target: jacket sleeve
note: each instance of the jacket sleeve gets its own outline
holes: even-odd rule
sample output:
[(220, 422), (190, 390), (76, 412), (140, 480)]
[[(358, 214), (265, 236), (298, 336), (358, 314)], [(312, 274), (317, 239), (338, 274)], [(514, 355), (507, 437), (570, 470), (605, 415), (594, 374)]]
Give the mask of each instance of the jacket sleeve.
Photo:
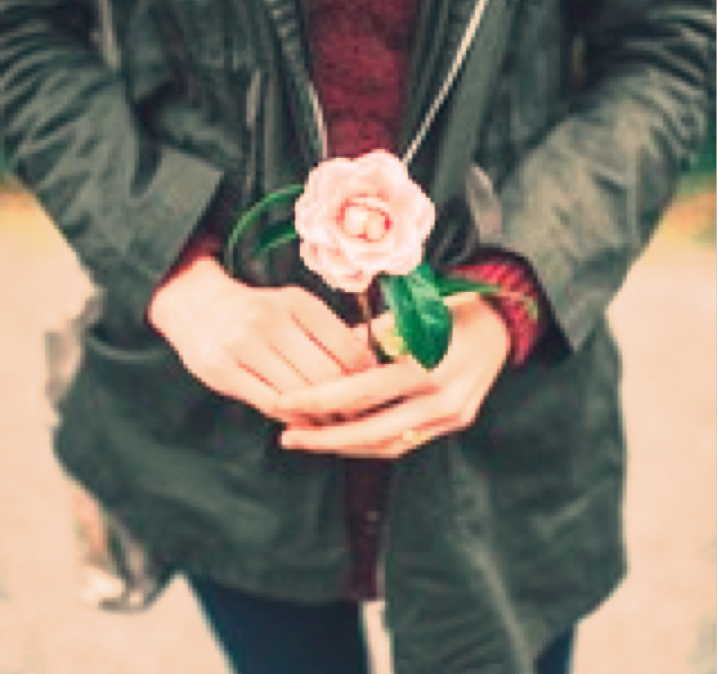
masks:
[(109, 291), (126, 312), (141, 322), (154, 289), (174, 263), (212, 199), (221, 175), (216, 169), (195, 157), (157, 143), (144, 132), (133, 112), (120, 77), (105, 64), (83, 26), (91, 22), (92, 10), (85, 2), (64, 0), (0, 0), (0, 133), (12, 169), (39, 200), (98, 285)]
[(578, 350), (600, 318), (649, 238), (662, 210), (672, 196), (678, 176), (703, 140), (714, 91), (715, 12), (712, 0), (605, 0), (586, 37), (587, 83), (567, 113), (504, 182), (500, 195), (503, 213), (501, 226), (480, 231), (482, 245), (519, 256), (531, 266), (554, 317), (570, 348)]

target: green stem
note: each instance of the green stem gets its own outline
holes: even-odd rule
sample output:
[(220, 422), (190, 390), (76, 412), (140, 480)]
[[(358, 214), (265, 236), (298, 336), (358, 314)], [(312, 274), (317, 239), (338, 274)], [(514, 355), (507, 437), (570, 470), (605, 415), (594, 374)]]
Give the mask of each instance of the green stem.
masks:
[(383, 353), (383, 350), (379, 341), (373, 331), (372, 326), (372, 312), (370, 303), (368, 290), (356, 295), (361, 313), (366, 327), (368, 343), (373, 352), (377, 357), (381, 357)]
[(224, 252), (224, 264), (230, 274), (234, 275), (234, 252), (242, 235), (268, 210), (275, 205), (284, 203), (300, 195), (304, 190), (304, 184), (295, 184), (272, 192), (249, 209), (241, 216), (229, 235)]

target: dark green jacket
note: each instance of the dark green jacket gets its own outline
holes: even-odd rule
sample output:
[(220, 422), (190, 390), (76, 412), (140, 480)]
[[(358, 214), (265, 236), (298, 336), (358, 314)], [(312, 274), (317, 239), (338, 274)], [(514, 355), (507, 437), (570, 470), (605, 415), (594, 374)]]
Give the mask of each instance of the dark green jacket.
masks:
[[(713, 94), (714, 10), (710, 0), (490, 0), (461, 72), (410, 168), (437, 204), (439, 217), (428, 255), (435, 266), (469, 262), (494, 249), (518, 255), (533, 268), (549, 305), (551, 329), (527, 366), (504, 372), (470, 430), (432, 443), (397, 462), (382, 558), (397, 674), (528, 674), (535, 655), (548, 640), (601, 602), (623, 573), (621, 518), (624, 460), (617, 353), (606, 329), (605, 310), (644, 246), (685, 162), (700, 144)], [(82, 369), (63, 406), (64, 421), (56, 442), (63, 464), (120, 514), (155, 550), (180, 566), (264, 594), (314, 601), (337, 597), (347, 570), (348, 551), (343, 524), (341, 463), (336, 458), (284, 453), (276, 444), (277, 427), (252, 409), (214, 395), (190, 378), (168, 347), (145, 325), (143, 315), (150, 296), (193, 232), (217, 208), (218, 185), (234, 196), (222, 208), (245, 205), (265, 192), (302, 179), (319, 158), (322, 144), (293, 0), (66, 0), (0, 0), (0, 123), (13, 167), (45, 206), (104, 292), (104, 315), (89, 337)], [(455, 54), (478, 3), (468, 0), (425, 0), (416, 34), (410, 103), (401, 146), (407, 148), (453, 63)], [(291, 248), (264, 265), (245, 260), (241, 272), (252, 283), (300, 282), (336, 302), (310, 280)], [(495, 181), (503, 207), (503, 224), (488, 226), (480, 217), (476, 165)]]

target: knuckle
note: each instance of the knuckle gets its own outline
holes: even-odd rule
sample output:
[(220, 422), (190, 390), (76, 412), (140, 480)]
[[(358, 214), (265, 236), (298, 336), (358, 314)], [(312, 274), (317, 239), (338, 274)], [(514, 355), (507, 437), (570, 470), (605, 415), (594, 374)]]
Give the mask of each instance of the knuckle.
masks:
[(460, 410), (455, 409), (448, 415), (446, 419), (446, 423), (447, 423), (454, 428), (460, 428), (462, 421), (462, 414)]
[(460, 407), (455, 395), (449, 391), (444, 391), (439, 395), (437, 403), (435, 407), (437, 414), (451, 423), (453, 420), (457, 419), (460, 413)]
[(461, 428), (462, 420), (462, 415), (460, 410), (454, 409), (452, 408), (446, 415), (443, 419), (443, 423), (447, 425), (451, 428), (455, 430)]
[(476, 411), (472, 408), (468, 407), (463, 410), (459, 416), (459, 420), (460, 428), (463, 429), (468, 428), (474, 421), (476, 415)]
[(397, 442), (396, 444), (392, 444), (385, 448), (381, 448), (377, 450), (377, 455), (389, 459), (396, 459), (402, 456), (407, 450), (404, 446), (400, 446)]
[(450, 403), (451, 408), (457, 417), (460, 417), (466, 407), (467, 397), (465, 390), (461, 387), (457, 386), (448, 390), (447, 394), (451, 402)]
[(452, 430), (457, 431), (464, 430), (470, 425), (471, 421), (470, 415), (463, 411), (456, 415), (451, 425), (452, 426)]
[(240, 346), (244, 345), (251, 335), (262, 335), (272, 333), (278, 322), (279, 312), (273, 303), (263, 301), (261, 302), (256, 302), (246, 308), (241, 324), (236, 327), (233, 337), (233, 341)]

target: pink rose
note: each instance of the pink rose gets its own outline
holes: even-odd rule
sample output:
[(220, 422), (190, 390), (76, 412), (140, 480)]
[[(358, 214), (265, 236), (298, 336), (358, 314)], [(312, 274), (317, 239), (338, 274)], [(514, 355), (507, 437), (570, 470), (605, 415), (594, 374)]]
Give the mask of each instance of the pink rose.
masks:
[(412, 181), (404, 164), (396, 157), (385, 151), (374, 151), (355, 160), (339, 158), (324, 162), (310, 173), (304, 192), (295, 204), (296, 227), (301, 239), (300, 253), (306, 265), (321, 276), (331, 286), (356, 293), (366, 290), (373, 278), (381, 272), (394, 275), (408, 274), (421, 262), (424, 244), (432, 228), (435, 217), (435, 207), (418, 185)]

